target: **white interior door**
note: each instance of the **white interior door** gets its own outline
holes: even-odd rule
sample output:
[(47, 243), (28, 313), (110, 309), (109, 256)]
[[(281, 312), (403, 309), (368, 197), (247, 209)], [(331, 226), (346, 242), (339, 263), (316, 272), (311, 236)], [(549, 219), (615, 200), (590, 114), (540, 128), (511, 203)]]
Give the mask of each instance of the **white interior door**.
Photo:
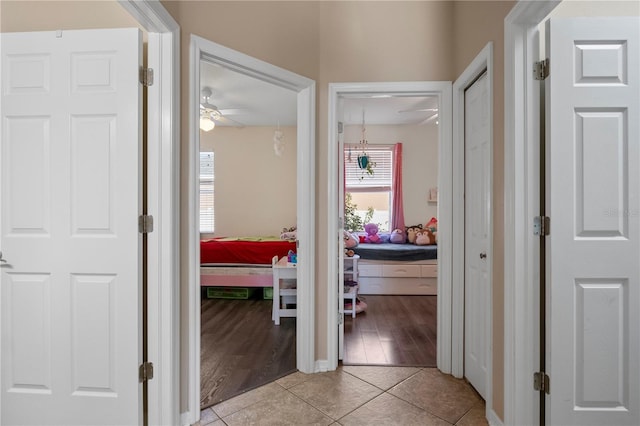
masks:
[(491, 177), (490, 160), (491, 150), (489, 112), (488, 76), (484, 72), (465, 92), (465, 124), (465, 244), (465, 290), (464, 372), (465, 376), (482, 397), (486, 399), (487, 379), (487, 350), (490, 336), (488, 332), (490, 283), (489, 265), (491, 261), (489, 257), (490, 253)]
[(9, 425), (37, 424), (70, 425), (93, 424), (125, 425), (141, 424), (141, 386), (138, 382), (138, 369), (141, 359), (141, 240), (137, 228), (141, 197), (140, 161), (141, 157), (141, 88), (137, 80), (141, 61), (141, 36), (138, 29), (118, 29), (2, 34), (2, 81), (0, 246), (4, 259), (1, 269), (1, 423)]
[(639, 127), (640, 69), (640, 18), (574, 18), (553, 20), (547, 23), (547, 50), (550, 60), (550, 74), (546, 84), (547, 176), (548, 215), (551, 219), (550, 235), (547, 239), (547, 333), (547, 371), (550, 377), (550, 393), (546, 400), (547, 425), (640, 425), (639, 361), (640, 313), (640, 135)]

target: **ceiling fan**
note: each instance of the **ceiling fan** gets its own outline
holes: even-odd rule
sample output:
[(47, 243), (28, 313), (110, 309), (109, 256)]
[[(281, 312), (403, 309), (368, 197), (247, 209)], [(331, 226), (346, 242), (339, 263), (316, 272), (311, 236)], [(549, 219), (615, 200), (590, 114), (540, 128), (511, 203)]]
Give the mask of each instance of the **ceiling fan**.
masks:
[(426, 124), (438, 118), (439, 114), (438, 115), (439, 108), (435, 107), (437, 108), (420, 108), (410, 109), (398, 111), (398, 113), (426, 112), (431, 113), (425, 119), (421, 121), (421, 122), (417, 124), (420, 125)]
[(210, 87), (205, 87), (201, 90), (200, 107), (200, 128), (205, 131), (210, 131), (215, 127), (216, 123), (225, 124), (241, 128), (246, 126), (242, 123), (226, 116), (227, 115), (237, 113), (238, 109), (220, 109), (209, 101), (212, 94)]

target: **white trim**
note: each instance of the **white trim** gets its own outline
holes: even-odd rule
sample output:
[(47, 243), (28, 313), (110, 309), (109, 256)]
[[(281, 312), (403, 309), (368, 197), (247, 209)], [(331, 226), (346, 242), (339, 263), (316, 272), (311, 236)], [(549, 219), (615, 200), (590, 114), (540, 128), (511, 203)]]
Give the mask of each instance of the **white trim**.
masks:
[(188, 244), (187, 257), (189, 266), (188, 275), (188, 325), (189, 333), (188, 356), (189, 373), (188, 380), (188, 408), (191, 415), (191, 423), (195, 423), (200, 417), (200, 300), (199, 267), (198, 192), (196, 175), (198, 168), (200, 137), (198, 118), (200, 91), (200, 61), (204, 60), (297, 92), (298, 113), (297, 132), (297, 218), (298, 239), (297, 298), (298, 311), (296, 331), (297, 351), (297, 367), (302, 373), (314, 372), (315, 361), (315, 168), (315, 81), (225, 47), (195, 35), (191, 35), (190, 41), (189, 78), (189, 187), (187, 195), (188, 214), (186, 220), (188, 232)]
[[(439, 97), (439, 166), (438, 170), (439, 202), (438, 209), (439, 231), (438, 289), (437, 352), (437, 367), (446, 374), (451, 372), (451, 245), (452, 185), (452, 156), (451, 131), (452, 123), (451, 82), (380, 82), (378, 83), (330, 83), (328, 97), (328, 159), (342, 158), (339, 151), (338, 124), (338, 102), (342, 94), (361, 94), (365, 97), (375, 94), (396, 93), (422, 95), (428, 93)], [(340, 265), (342, 259), (339, 255), (342, 229), (343, 215), (339, 210), (339, 198), (342, 186), (338, 183), (339, 169), (339, 162), (327, 161), (328, 194), (326, 211), (328, 235), (334, 235), (338, 244), (327, 244), (328, 277), (339, 277), (342, 272)], [(327, 365), (329, 370), (336, 370), (338, 363), (338, 322), (339, 314), (338, 293), (338, 279), (328, 279), (327, 286)]]
[(504, 334), (504, 424), (539, 424), (539, 409), (538, 394), (531, 389), (532, 373), (538, 369), (539, 359), (539, 297), (538, 293), (539, 281), (538, 270), (539, 252), (531, 231), (532, 219), (539, 208), (539, 84), (532, 79), (532, 63), (538, 59), (537, 26), (561, 1), (519, 1), (505, 19), (505, 90), (504, 199), (505, 205), (504, 218)]
[(315, 364), (315, 368), (314, 372), (325, 372), (329, 371), (328, 366), (328, 361), (326, 360), (316, 360)]
[(489, 410), (486, 417), (488, 422), (490, 426), (503, 426), (504, 424), (502, 421), (495, 412), (494, 410)]
[[(489, 215), (488, 233), (489, 237), (487, 252), (488, 259), (493, 260), (493, 134), (493, 43), (489, 42), (467, 67), (453, 84), (453, 114), (454, 118), (453, 135), (453, 247), (452, 264), (457, 265), (465, 264), (465, 147), (465, 91), (486, 69), (490, 110), (488, 112), (489, 127), (489, 203), (491, 211)], [(452, 286), (452, 374), (457, 377), (464, 377), (464, 369), (465, 273), (464, 267), (453, 268)], [(493, 393), (493, 347), (493, 305), (492, 301), (493, 261), (489, 261), (488, 269), (489, 292), (486, 309), (486, 320), (487, 342), (486, 351), (487, 369), (485, 378), (486, 386), (486, 409), (488, 414), (492, 407)]]
[(147, 157), (148, 213), (155, 217), (155, 230), (148, 236), (148, 358), (154, 365), (154, 378), (148, 385), (149, 425), (177, 424), (179, 418), (180, 376), (179, 287), (175, 285), (179, 280), (179, 196), (180, 72), (180, 29), (177, 23), (165, 9), (159, 1), (145, 0), (119, 0), (120, 5), (131, 14), (148, 33), (148, 66), (155, 70), (155, 84), (147, 89), (147, 120), (148, 138)]

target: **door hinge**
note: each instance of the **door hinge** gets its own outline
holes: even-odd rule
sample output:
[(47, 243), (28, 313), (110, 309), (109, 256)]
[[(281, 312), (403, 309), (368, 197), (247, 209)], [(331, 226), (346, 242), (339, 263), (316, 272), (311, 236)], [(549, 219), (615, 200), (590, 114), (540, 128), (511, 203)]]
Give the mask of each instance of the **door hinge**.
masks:
[(152, 86), (154, 81), (154, 71), (152, 68), (148, 68), (140, 67), (139, 79), (140, 83), (144, 85), (146, 87)]
[(550, 395), (550, 379), (548, 375), (543, 372), (534, 372), (534, 390), (544, 392)]
[(154, 374), (153, 363), (151, 362), (145, 362), (139, 366), (139, 380), (141, 383), (153, 379)]
[(534, 216), (533, 230), (533, 234), (537, 236), (548, 236), (550, 233), (550, 218), (546, 216)]
[(138, 225), (139, 223), (139, 233), (149, 233), (153, 231), (153, 216), (149, 215), (140, 215)]
[(343, 324), (344, 318), (344, 314), (339, 312), (338, 313), (338, 325), (339, 325)]
[(338, 133), (341, 134), (343, 133), (343, 122), (338, 122)]
[(536, 80), (545, 80), (549, 75), (549, 60), (547, 57), (547, 59), (537, 62), (534, 63), (534, 76)]

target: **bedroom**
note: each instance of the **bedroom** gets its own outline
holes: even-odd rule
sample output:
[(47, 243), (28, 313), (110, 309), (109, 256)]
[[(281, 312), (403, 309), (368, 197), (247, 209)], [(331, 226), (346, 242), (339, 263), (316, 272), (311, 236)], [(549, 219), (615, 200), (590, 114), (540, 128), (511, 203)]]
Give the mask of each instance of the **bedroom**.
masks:
[[(343, 145), (345, 230), (355, 237), (351, 244), (345, 243), (357, 256), (357, 280), (350, 273), (351, 262), (345, 257), (344, 280), (347, 285), (357, 281), (356, 314), (351, 315), (349, 297), (345, 303), (343, 363), (363, 365), (409, 365), (434, 366), (436, 361), (437, 247), (434, 239), (437, 233), (438, 147), (438, 97), (405, 94), (401, 96), (351, 95), (342, 100), (344, 131), (339, 137)], [(368, 235), (364, 228), (367, 223), (377, 224), (378, 238)], [(436, 232), (429, 241), (426, 233), (427, 225)], [(369, 157), (369, 167), (360, 163), (363, 155)], [(415, 240), (415, 231), (420, 231), (419, 246)], [(401, 229), (389, 242), (394, 229)]]
[[(230, 92), (213, 87), (212, 103), (220, 106), (221, 111), (229, 113), (227, 123), (218, 123), (213, 131), (201, 132), (201, 153), (215, 152), (215, 233), (201, 236), (205, 240), (214, 237), (259, 237), (278, 236), (282, 229), (295, 226), (295, 127), (288, 126), (283, 117), (273, 117), (278, 102), (275, 93), (269, 97), (271, 120), (256, 126), (250, 125), (248, 98), (234, 98)], [(371, 145), (390, 147), (393, 142), (404, 142), (404, 189), (405, 223), (425, 225), (430, 218), (437, 216), (437, 204), (430, 195), (437, 187), (437, 117), (432, 110), (438, 107), (430, 97), (415, 97), (369, 99), (367, 105), (372, 125), (367, 125), (368, 139)], [(435, 275), (425, 279), (415, 278), (383, 278), (367, 277), (366, 272), (363, 281), (395, 281), (385, 294), (435, 294)], [(357, 141), (361, 135), (362, 99), (351, 99), (352, 118), (345, 117), (346, 142)], [(202, 88), (217, 85), (230, 76), (219, 74), (228, 71), (204, 62), (202, 66), (203, 77), (210, 73), (209, 79), (202, 77)], [(435, 312), (430, 317), (433, 324), (428, 328), (434, 330), (430, 340), (425, 338), (426, 352), (435, 357)], [(426, 292), (400, 288), (404, 283), (424, 281), (429, 287)], [(281, 156), (276, 152), (274, 137), (279, 128), (284, 134)], [(210, 393), (203, 388), (202, 399), (210, 398)], [(246, 81), (233, 87), (248, 86)], [(402, 121), (389, 122), (393, 116)], [(212, 283), (222, 287), (223, 280)], [(203, 282), (210, 283), (203, 273)], [(426, 364), (435, 364), (435, 358)], [(203, 296), (203, 304), (209, 302)], [(206, 320), (203, 310), (203, 325)], [(254, 214), (258, 208), (261, 214)], [(203, 219), (208, 215), (200, 213)], [(364, 260), (364, 271), (367, 266)], [(207, 364), (203, 358), (203, 366)]]

